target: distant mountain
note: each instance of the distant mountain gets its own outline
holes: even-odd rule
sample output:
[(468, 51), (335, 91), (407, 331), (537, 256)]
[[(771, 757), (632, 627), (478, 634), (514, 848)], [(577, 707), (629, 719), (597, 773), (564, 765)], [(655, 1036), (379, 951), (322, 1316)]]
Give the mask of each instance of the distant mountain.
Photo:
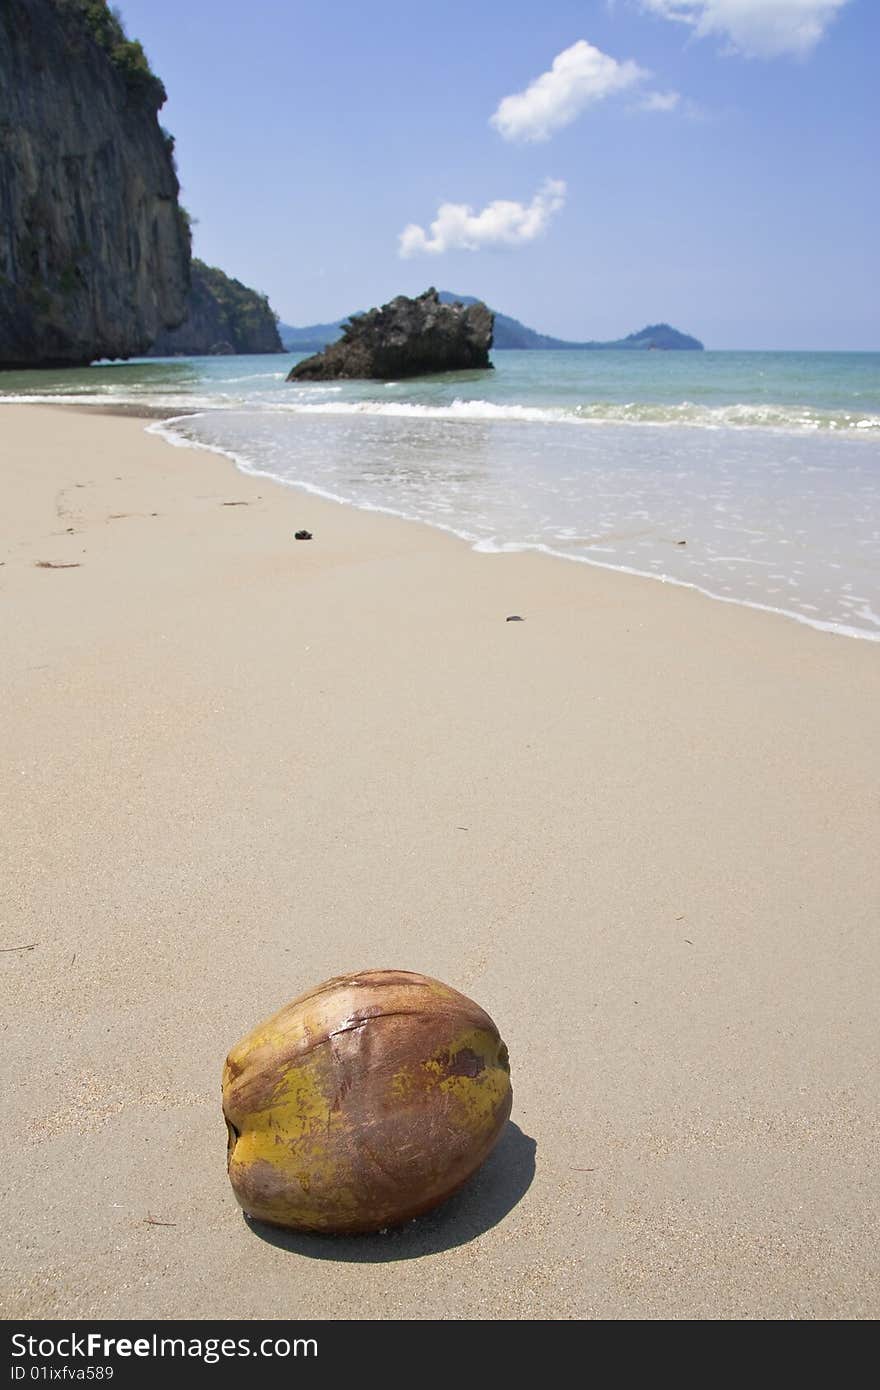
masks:
[[(678, 350), (703, 350), (702, 342), (665, 324), (651, 325), (621, 340), (580, 342), (563, 340), (539, 333), (511, 317), (495, 310), (495, 332), (493, 345), (495, 349), (557, 350), (647, 349)], [(440, 291), (440, 300), (447, 303), (458, 301), (466, 305), (478, 302), (473, 297)]]
[(676, 329), (665, 323), (648, 326), (620, 340), (609, 342), (588, 342), (568, 345), (575, 348), (590, 349), (693, 350), (700, 351), (704, 350), (704, 344), (699, 340)]
[[(563, 340), (539, 333), (511, 317), (495, 310), (494, 349), (557, 350), (595, 350), (610, 349), (633, 350), (703, 350), (703, 342), (664, 323), (649, 326), (620, 340), (576, 342)], [(345, 318), (332, 323), (297, 328), (280, 322), (279, 331), (284, 348), (293, 352), (317, 352), (339, 338)], [(459, 302), (467, 306), (481, 302), (475, 297), (440, 290), (439, 299), (446, 304)]]
[(279, 322), (278, 329), (284, 349), (291, 352), (318, 352), (341, 336), (342, 328), (347, 319), (341, 319), (332, 323), (316, 324), (304, 327), (298, 327)]

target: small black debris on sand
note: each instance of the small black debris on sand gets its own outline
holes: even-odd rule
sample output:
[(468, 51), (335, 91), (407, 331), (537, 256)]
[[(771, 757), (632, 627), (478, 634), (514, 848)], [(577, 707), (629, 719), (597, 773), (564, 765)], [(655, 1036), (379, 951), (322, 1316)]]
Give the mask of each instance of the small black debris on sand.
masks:
[(519, 615), (511, 615), (506, 618), (506, 622), (522, 622), (526, 620)]
[(301, 541), (311, 540), (313, 538), (312, 533), (306, 530), (300, 530), (295, 533), (295, 539)]

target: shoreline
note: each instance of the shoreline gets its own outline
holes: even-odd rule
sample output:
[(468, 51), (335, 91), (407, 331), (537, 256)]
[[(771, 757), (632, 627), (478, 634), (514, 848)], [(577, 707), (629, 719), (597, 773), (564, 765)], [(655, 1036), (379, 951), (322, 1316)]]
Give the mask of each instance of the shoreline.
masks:
[(780, 617), (829, 635), (870, 642), (880, 642), (880, 633), (827, 620), (809, 617), (794, 610), (714, 592), (692, 581), (580, 555), (573, 555), (539, 543), (513, 543), (491, 548), (470, 534), (387, 507), (361, 503), (329, 492), (303, 480), (286, 479), (259, 468), (230, 450), (164, 433), (161, 427), (193, 415), (207, 413), (204, 407), (168, 412), (168, 408), (129, 404), (74, 404), (67, 402), (51, 405), (40, 402), (36, 408), (59, 409), (87, 415), (124, 416), (152, 422), (145, 430), (174, 447), (204, 450), (232, 463), (238, 472), (248, 477), (265, 479), (275, 485), (304, 492), (308, 495), (370, 514), (388, 516), (407, 523), (426, 527), (450, 536), (478, 554), (534, 554), (690, 590), (706, 599)]
[[(732, 602), (711, 607), (698, 592), (530, 552), (483, 557), (437, 528), (329, 501), (153, 437), (136, 420), (57, 407), (9, 406), (0, 415), (4, 454), (0, 601), (9, 615), (0, 680), (11, 733), (2, 755), (9, 802), (0, 876), (13, 1123), (4, 1133), (9, 1219), (2, 1300), (7, 1317), (875, 1317), (880, 1308), (877, 1272), (876, 926), (878, 749), (870, 736), (880, 698), (880, 666), (871, 643), (845, 643)], [(374, 964), (425, 971), (470, 994), (494, 1016), (511, 1050), (516, 1131), (452, 1208), (391, 1236), (335, 1242), (267, 1237), (244, 1224), (226, 1181), (218, 1080), (226, 1050), (257, 1021), (321, 978)]]
[[(471, 534), (388, 507), (358, 502), (329, 492), (304, 480), (286, 479), (254, 465), (233, 451), (219, 446), (190, 441), (162, 431), (161, 426), (205, 411), (195, 409), (190, 412), (176, 412), (172, 415), (156, 412), (155, 423), (146, 430), (174, 447), (204, 449), (230, 462), (244, 476), (263, 478), (274, 484), (302, 491), (309, 495), (371, 514), (389, 516), (407, 523), (424, 526), (452, 537), (476, 553), (489, 555), (540, 554), (552, 559), (591, 567), (690, 590), (706, 599), (788, 619), (819, 632), (835, 636), (880, 643), (880, 633), (820, 619), (814, 619), (793, 610), (751, 600), (722, 595), (688, 580), (600, 560), (585, 555), (575, 556), (540, 543), (507, 543), (501, 546), (488, 546)], [(105, 412), (95, 407), (98, 413), (129, 413), (109, 409)], [(154, 418), (146, 412), (141, 418)]]

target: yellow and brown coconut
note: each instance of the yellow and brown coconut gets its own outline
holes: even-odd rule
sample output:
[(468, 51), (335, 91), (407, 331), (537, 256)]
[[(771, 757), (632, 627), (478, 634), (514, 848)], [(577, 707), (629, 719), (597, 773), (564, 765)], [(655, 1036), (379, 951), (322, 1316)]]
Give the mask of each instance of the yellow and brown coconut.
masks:
[(409, 971), (371, 970), (334, 978), (301, 996), (252, 1031), (228, 1055), (223, 1077), (223, 1108), (229, 1136), (228, 1173), (238, 1201), (251, 1217), (293, 1229), (342, 1233), (368, 1232), (399, 1224), (431, 1209), (457, 1191), (484, 1161), (498, 1139), (510, 1113), (512, 1097), (507, 1051), (491, 1018), (475, 1003), (441, 982)]

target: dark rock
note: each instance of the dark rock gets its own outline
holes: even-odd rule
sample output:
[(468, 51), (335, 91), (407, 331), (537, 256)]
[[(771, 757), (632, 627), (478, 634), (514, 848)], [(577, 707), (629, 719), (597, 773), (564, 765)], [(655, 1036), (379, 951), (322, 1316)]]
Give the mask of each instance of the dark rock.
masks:
[(277, 322), (267, 298), (216, 268), (194, 259), (192, 263), (192, 282), (187, 304), (187, 317), (180, 326), (158, 336), (150, 351), (149, 356), (178, 356), (280, 353), (284, 350), (278, 333)]
[(183, 320), (189, 283), (190, 241), (187, 217), (179, 206), (172, 139), (160, 126), (156, 115), (166, 95), (138, 43), (128, 40), (110, 8), (83, 0), (3, 0), (0, 17), (0, 366), (84, 363), (99, 357), (124, 357), (145, 352), (160, 331)]
[(306, 530), (300, 530), (295, 533), (295, 539), (299, 541), (307, 541), (313, 539), (312, 533)]
[(395, 379), (474, 368), (490, 368), (489, 351), (492, 344), (494, 315), (482, 302), (470, 306), (442, 304), (433, 287), (414, 299), (400, 295), (388, 304), (352, 318), (343, 328), (343, 337), (318, 354), (296, 364), (287, 380)]
[(506, 618), (506, 622), (520, 622), (525, 621), (521, 616), (517, 615), (511, 615)]

